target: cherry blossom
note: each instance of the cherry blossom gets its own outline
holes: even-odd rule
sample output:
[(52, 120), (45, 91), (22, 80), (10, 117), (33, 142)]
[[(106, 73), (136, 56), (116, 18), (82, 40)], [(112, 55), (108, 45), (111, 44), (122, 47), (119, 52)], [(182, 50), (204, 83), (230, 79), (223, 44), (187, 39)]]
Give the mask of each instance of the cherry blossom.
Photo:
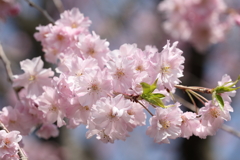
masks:
[[(17, 154), (18, 143), (21, 139), (20, 135), (26, 135), (34, 131), (38, 137), (47, 139), (51, 137), (56, 137), (59, 133), (58, 128), (65, 125), (69, 128), (75, 128), (81, 125), (85, 125), (87, 129), (86, 138), (95, 137), (105, 143), (113, 143), (117, 140), (125, 140), (136, 127), (146, 125), (147, 116), (145, 110), (152, 116), (149, 120), (150, 124), (147, 129), (146, 134), (152, 138), (157, 143), (170, 143), (170, 139), (175, 139), (179, 137), (188, 138), (193, 135), (203, 138), (210, 135), (214, 135), (224, 122), (230, 120), (230, 112), (234, 111), (230, 105), (231, 99), (237, 91), (219, 93), (224, 102), (224, 108), (220, 107), (216, 100), (206, 100), (205, 106), (199, 109), (199, 112), (184, 112), (179, 108), (181, 103), (175, 101), (172, 95), (178, 87), (183, 73), (185, 59), (182, 55), (183, 51), (177, 48), (178, 42), (171, 43), (169, 39), (161, 52), (156, 47), (147, 45), (143, 51), (134, 44), (123, 44), (117, 49), (109, 50), (109, 42), (93, 32), (89, 32), (90, 20), (74, 7), (72, 10), (63, 12), (55, 23), (44, 26), (38, 26), (34, 37), (42, 44), (45, 58), (48, 62), (55, 63), (56, 76), (51, 69), (43, 69), (43, 62), (39, 56), (31, 60), (27, 59), (20, 62), (21, 69), (25, 72), (23, 74), (14, 76), (13, 87), (23, 87), (20, 98), (15, 107), (7, 106), (0, 111), (0, 121), (10, 130), (9, 134), (5, 130), (0, 130), (0, 159), (15, 159), (19, 158)], [(177, 0), (169, 0), (161, 3), (159, 7), (161, 11), (165, 11), (168, 19), (163, 26), (175, 37), (190, 41), (200, 50), (204, 50), (209, 43), (215, 43), (222, 38), (227, 27), (218, 17), (226, 10), (225, 4), (220, 0), (216, 1), (188, 0), (181, 2)], [(224, 75), (218, 86), (229, 85), (233, 84), (230, 76)], [(152, 113), (151, 109), (155, 109), (155, 114)], [(146, 89), (143, 84), (150, 87)], [(159, 105), (160, 101), (164, 105)]]
[(20, 86), (24, 87), (27, 91), (27, 95), (30, 96), (36, 95), (37, 96), (41, 95), (41, 94), (43, 91), (42, 87), (44, 86), (48, 86), (52, 83), (51, 82), (50, 76), (51, 78), (54, 74), (54, 73), (50, 68), (48, 69), (43, 69), (43, 62), (41, 59), (41, 57), (37, 57), (30, 60), (28, 59), (20, 62), (21, 68), (25, 73), (24, 73), (21, 75), (15, 75), (14, 77), (14, 81), (13, 86), (15, 87)]
[[(224, 85), (222, 86), (228, 86), (233, 84), (231, 83), (226, 83), (228, 82), (232, 82), (232, 80), (229, 75), (225, 74), (224, 76), (223, 74), (222, 80), (218, 82), (219, 87), (220, 86)], [(231, 98), (229, 97), (234, 97), (236, 93), (236, 91), (230, 91), (232, 92), (227, 92), (221, 93), (221, 96), (225, 102), (226, 101), (231, 102)]]
[(19, 131), (12, 131), (8, 133), (4, 130), (0, 130), (0, 155), (1, 159), (5, 156), (12, 157), (10, 156), (15, 156), (18, 151), (19, 147), (18, 142), (20, 142), (22, 138), (22, 136), (21, 136)]
[(37, 136), (42, 138), (49, 139), (51, 137), (57, 137), (59, 134), (59, 132), (56, 125), (49, 123), (47, 124), (43, 124), (39, 130), (38, 130), (36, 134)]
[(165, 13), (167, 19), (164, 23), (163, 28), (175, 38), (184, 40), (188, 41), (194, 45), (199, 51), (204, 51), (210, 44), (214, 44), (224, 39), (225, 32), (228, 30), (231, 25), (229, 25), (229, 21), (226, 17), (225, 19), (222, 18), (226, 11), (227, 7), (223, 0), (185, 0), (184, 2), (176, 0), (169, 0), (159, 3), (159, 10)]
[(20, 11), (20, 7), (16, 0), (0, 0), (0, 19), (4, 19), (8, 16), (11, 16), (18, 15), (18, 14)]
[(174, 107), (166, 108), (168, 109), (158, 108), (156, 110), (156, 114), (152, 117), (150, 119), (150, 125), (148, 128), (146, 134), (153, 138), (154, 138), (154, 142), (157, 143), (170, 143), (169, 138), (172, 139), (174, 139), (180, 136), (181, 134), (181, 130), (180, 126), (182, 121), (181, 114), (182, 116), (182, 112), (179, 108), (180, 103), (176, 103), (175, 105), (174, 103)]
[(179, 84), (180, 80), (178, 79), (183, 76), (183, 70), (184, 66), (182, 65), (185, 59), (184, 58), (184, 57), (180, 55), (183, 53), (181, 50), (176, 47), (178, 43), (179, 42), (174, 42), (172, 46), (170, 46), (170, 42), (168, 40), (167, 45), (164, 46), (162, 52), (160, 53), (156, 53), (154, 57), (152, 58), (152, 62), (154, 66), (154, 70), (156, 73), (158, 80), (159, 89), (162, 89), (162, 86), (167, 89), (172, 90), (174, 89), (174, 85)]
[(38, 99), (39, 106), (39, 110), (40, 110), (44, 113), (44, 117), (45, 117), (47, 122), (52, 123), (57, 122), (58, 127), (65, 125), (65, 121), (63, 119), (65, 116), (66, 111), (65, 110), (65, 104), (61, 98), (61, 97), (54, 88), (48, 87), (44, 87), (44, 91), (45, 91)]
[(224, 120), (227, 121), (228, 121), (232, 118), (231, 117), (229, 112), (233, 112), (233, 108), (229, 105), (229, 102), (225, 101), (223, 111), (214, 101), (210, 101), (204, 105), (206, 106), (204, 107), (202, 107), (199, 111), (200, 116), (201, 114), (201, 124), (207, 127), (211, 127), (212, 129), (216, 131), (222, 124)]
[(186, 112), (182, 114), (181, 119), (182, 117), (181, 132), (181, 137), (183, 137), (189, 139), (189, 137), (193, 135), (193, 134), (198, 135), (197, 130), (199, 130), (200, 126), (200, 122), (198, 118), (197, 119), (197, 114), (192, 112)]
[(129, 125), (134, 122), (133, 115), (127, 113), (129, 112), (127, 112), (132, 106), (132, 102), (128, 101), (130, 100), (125, 100), (123, 96), (119, 95), (113, 98), (106, 98), (104, 97), (100, 99), (100, 100), (96, 102), (96, 105), (93, 105), (90, 121), (87, 127), (90, 129), (87, 134), (87, 137), (91, 137), (95, 134), (97, 134), (100, 140), (101, 139), (102, 141), (102, 138), (107, 136), (110, 140), (114, 140), (113, 141), (118, 139), (125, 140), (128, 135), (128, 129), (127, 131), (128, 125)]

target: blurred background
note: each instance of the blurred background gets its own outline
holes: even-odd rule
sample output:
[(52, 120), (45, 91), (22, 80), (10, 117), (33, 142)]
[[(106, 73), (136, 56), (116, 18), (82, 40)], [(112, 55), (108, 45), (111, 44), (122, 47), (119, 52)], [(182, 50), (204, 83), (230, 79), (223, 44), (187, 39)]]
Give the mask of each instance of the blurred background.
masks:
[[(223, 41), (210, 46), (203, 52), (199, 52), (191, 43), (173, 38), (163, 30), (164, 15), (158, 9), (159, 0), (62, 0), (63, 6), (67, 11), (75, 7), (79, 8), (82, 13), (92, 21), (90, 31), (95, 31), (103, 39), (107, 39), (110, 43), (110, 50), (117, 49), (123, 44), (127, 43), (131, 44), (136, 43), (139, 48), (143, 49), (147, 45), (154, 45), (161, 51), (168, 39), (172, 42), (179, 40), (178, 48), (184, 51), (183, 55), (186, 59), (185, 63), (184, 76), (181, 80), (184, 85), (202, 86), (212, 88), (216, 86), (224, 74), (229, 74), (234, 81), (240, 73), (240, 30), (239, 26), (233, 26), (227, 33)], [(229, 159), (234, 160), (240, 160), (240, 155), (239, 151), (240, 143), (240, 139), (220, 129), (215, 136), (204, 139), (200, 139), (196, 137), (192, 137), (188, 140), (180, 138), (171, 141), (171, 144), (155, 144), (152, 139), (146, 135), (146, 130), (149, 123), (147, 119), (147, 125), (136, 128), (125, 142), (121, 141), (117, 141), (113, 144), (105, 144), (95, 139), (86, 139), (85, 135), (86, 131), (85, 126), (80, 126), (73, 130), (68, 130), (63, 127), (59, 137), (48, 141), (37, 139), (34, 135), (23, 140), (26, 150), (31, 150), (30, 160), (47, 159), (51, 160), (138, 160), (225, 160)], [(0, 41), (7, 56), (11, 62), (12, 69), (14, 74), (21, 74), (19, 62), (27, 58), (31, 59), (36, 56), (43, 55), (41, 44), (34, 39), (33, 35), (36, 31), (36, 27), (40, 25), (47, 25), (49, 22), (41, 13), (34, 8), (29, 6), (24, 0), (19, 1), (20, 11), (19, 15), (14, 17), (8, 17), (0, 22)], [(7, 80), (4, 68), (2, 63), (0, 63), (0, 70), (2, 77), (0, 80), (0, 107), (11, 105), (14, 106), (15, 100), (14, 94)], [(234, 110), (231, 114), (232, 120), (226, 123), (236, 130), (240, 131), (240, 115), (240, 95), (238, 92), (232, 103)], [(59, 12), (54, 4), (52, 0), (31, 0), (35, 3), (47, 11), (55, 21), (59, 18)], [(228, 6), (236, 10), (240, 10), (240, 0), (226, 0)], [(47, 62), (44, 67), (54, 67)], [(35, 156), (41, 151), (41, 156)], [(187, 99), (180, 91), (179, 94)]]

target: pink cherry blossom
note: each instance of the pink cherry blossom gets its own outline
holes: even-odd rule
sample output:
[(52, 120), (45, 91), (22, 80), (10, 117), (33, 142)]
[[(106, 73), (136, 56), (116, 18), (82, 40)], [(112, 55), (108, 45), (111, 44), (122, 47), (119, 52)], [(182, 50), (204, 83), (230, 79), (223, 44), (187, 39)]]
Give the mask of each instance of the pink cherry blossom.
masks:
[(74, 97), (76, 98), (71, 99), (71, 106), (67, 107), (66, 112), (66, 114), (68, 118), (68, 127), (71, 128), (75, 128), (81, 124), (87, 125), (87, 121), (88, 121), (92, 106), (87, 105), (90, 103), (87, 101), (79, 101), (78, 97)]
[(226, 31), (230, 27), (228, 24), (228, 20), (223, 18), (227, 7), (223, 0), (187, 0), (183, 1), (173, 0), (168, 0), (160, 3), (159, 6), (159, 10), (165, 13), (167, 19), (163, 25), (164, 29), (175, 38), (185, 40), (191, 42), (199, 51), (203, 51), (211, 44), (215, 44), (223, 39)]
[(129, 100), (125, 100), (123, 96), (119, 95), (111, 99), (110, 97), (106, 98), (104, 97), (97, 101), (96, 105), (93, 105), (90, 121), (87, 127), (88, 128), (90, 129), (87, 134), (88, 139), (89, 138), (97, 133), (97, 137), (101, 140), (105, 140), (101, 138), (108, 137), (109, 141), (110, 142), (118, 139), (125, 140), (128, 135), (129, 137), (127, 129), (129, 124), (133, 123), (133, 115), (128, 114), (126, 111), (132, 107), (132, 102)]
[(66, 110), (65, 112), (65, 107), (66, 103), (61, 99), (61, 97), (54, 88), (48, 87), (44, 87), (44, 91), (46, 91), (38, 98), (39, 104), (39, 110), (41, 110), (44, 114), (44, 116), (46, 120), (46, 122), (53, 123), (57, 121), (57, 126), (60, 127), (64, 125), (65, 125), (65, 121), (63, 119), (65, 116)]
[(146, 113), (145, 115), (144, 109), (141, 105), (137, 103), (133, 103), (131, 108), (127, 110), (127, 112), (129, 115), (133, 115), (133, 123), (128, 124), (131, 125), (129, 129), (128, 130), (130, 131), (137, 126), (141, 126), (146, 125)]
[(27, 95), (30, 96), (36, 95), (37, 96), (41, 95), (41, 94), (43, 91), (42, 87), (45, 86), (49, 86), (51, 85), (51, 81), (50, 76), (51, 78), (54, 74), (54, 73), (50, 68), (48, 69), (43, 69), (43, 62), (41, 59), (41, 57), (37, 57), (30, 60), (28, 59), (20, 62), (21, 68), (25, 73), (24, 73), (21, 75), (14, 75), (14, 81), (13, 86), (15, 87), (20, 86), (24, 87), (27, 91)]
[(154, 70), (156, 73), (158, 80), (159, 89), (166, 88), (170, 90), (172, 90), (174, 89), (174, 85), (181, 83), (180, 82), (179, 78), (183, 76), (183, 68), (184, 68), (183, 64), (185, 59), (182, 55), (183, 52), (179, 49), (177, 47), (178, 42), (174, 42), (172, 46), (170, 46), (170, 42), (168, 41), (167, 40), (167, 45), (164, 46), (162, 51), (160, 53), (156, 53), (154, 57), (152, 58), (152, 62), (154, 66)]
[(49, 123), (45, 123), (47, 124), (43, 124), (40, 129), (36, 132), (36, 135), (41, 138), (49, 139), (51, 137), (56, 137), (60, 134), (59, 133), (58, 129), (56, 125)]
[[(123, 55), (128, 55), (128, 49), (131, 50), (133, 46), (129, 46), (129, 47), (127, 50), (126, 47), (121, 47), (120, 46), (121, 50), (116, 50), (108, 54), (110, 58), (110, 60), (106, 65), (110, 75), (112, 75), (113, 81), (113, 90), (116, 92), (124, 93), (127, 90), (132, 87), (132, 80), (134, 77), (134, 61), (130, 59), (128, 58), (130, 57), (126, 57)], [(125, 51), (127, 52), (122, 52)]]
[(179, 107), (179, 106), (181, 104), (177, 103), (173, 105), (175, 106), (165, 109), (160, 107), (156, 109), (156, 112), (154, 116), (150, 118), (150, 125), (148, 128), (146, 134), (153, 138), (154, 138), (154, 142), (157, 143), (170, 143), (169, 138), (172, 139), (174, 139), (180, 136), (181, 134), (181, 129), (180, 127), (182, 120), (181, 118), (182, 112)]
[[(228, 82), (232, 82), (232, 80), (229, 75), (225, 74), (222, 78), (222, 80), (218, 82), (218, 86), (223, 86), (221, 85), (226, 86), (232, 85), (232, 83), (226, 83)], [(229, 97), (234, 97), (236, 93), (236, 91), (232, 91), (230, 92), (225, 92), (220, 94), (224, 101), (226, 101), (231, 102), (231, 98)]]
[(0, 19), (4, 19), (8, 16), (13, 16), (17, 15), (20, 11), (20, 7), (17, 1), (15, 0), (0, 0)]
[(19, 112), (21, 111), (17, 108), (18, 107), (14, 108), (10, 106), (6, 106), (8, 107), (4, 107), (0, 113), (0, 121), (11, 131), (16, 130), (20, 131), (22, 135), (28, 135), (31, 129), (35, 123), (30, 120), (32, 120), (30, 115), (24, 115), (26, 114)]
[(224, 121), (228, 121), (232, 118), (231, 117), (229, 112), (233, 112), (233, 108), (230, 106), (229, 102), (225, 101), (224, 102), (224, 107), (222, 111), (221, 109), (215, 101), (210, 101), (205, 104), (205, 107), (200, 108), (199, 113), (199, 115), (201, 115), (200, 121), (202, 126), (199, 130), (197, 134), (199, 137), (204, 138), (208, 135), (215, 135), (216, 131), (220, 128)]
[(183, 137), (189, 139), (189, 137), (193, 135), (194, 133), (196, 136), (197, 132), (197, 128), (198, 130), (200, 126), (200, 122), (198, 118), (197, 117), (196, 113), (190, 112), (186, 112), (182, 114), (181, 119), (182, 117), (181, 132), (181, 137)]
[(16, 155), (17, 151), (18, 152), (19, 147), (18, 142), (20, 142), (22, 138), (22, 136), (21, 136), (19, 131), (12, 131), (8, 133), (4, 130), (0, 130), (0, 156), (1, 160), (5, 155), (13, 156)]
[(88, 27), (90, 26), (91, 22), (87, 17), (83, 17), (85, 16), (76, 8), (71, 9), (73, 10), (63, 12), (60, 16), (60, 19), (56, 21), (56, 25), (60, 26), (61, 27), (69, 27), (71, 30), (72, 34), (78, 34), (82, 33), (87, 34), (88, 32)]
[(92, 36), (91, 34), (84, 36), (79, 36), (79, 41), (77, 45), (81, 52), (84, 59), (87, 59), (89, 56), (93, 58), (97, 59), (98, 63), (101, 68), (103, 68), (105, 64), (107, 59), (106, 55), (109, 51), (109, 47), (108, 49), (109, 44), (110, 43), (105, 40), (101, 40), (99, 36), (94, 33), (96, 32), (93, 32)]
[(88, 72), (83, 76), (78, 78), (75, 83), (76, 83), (76, 87), (74, 91), (79, 98), (80, 103), (81, 101), (88, 102), (87, 106), (92, 106), (98, 100), (102, 97), (106, 97), (111, 94), (110, 92), (112, 89), (112, 85), (110, 77), (107, 74), (107, 72), (103, 72), (100, 70), (94, 70), (96, 71), (94, 74), (94, 71)]

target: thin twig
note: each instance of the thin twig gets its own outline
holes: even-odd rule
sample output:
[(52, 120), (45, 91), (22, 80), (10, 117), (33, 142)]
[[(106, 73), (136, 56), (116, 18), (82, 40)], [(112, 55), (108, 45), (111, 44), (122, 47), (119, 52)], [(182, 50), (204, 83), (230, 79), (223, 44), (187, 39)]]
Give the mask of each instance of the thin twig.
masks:
[(63, 4), (61, 0), (53, 0), (54, 3), (56, 7), (60, 13), (64, 12), (65, 9), (64, 8)]
[[(19, 155), (20, 160), (28, 160), (28, 159), (24, 153), (21, 147), (19, 145), (18, 153), (18, 157)], [(0, 130), (4, 130), (8, 133), (10, 132), (8, 130), (2, 122), (0, 122)]]
[(192, 93), (188, 90), (186, 90), (186, 92), (190, 98), (192, 102), (195, 107), (195, 111), (198, 115), (198, 108), (191, 94), (189, 93)]
[[(206, 101), (207, 102), (209, 101), (204, 97), (197, 93), (191, 90), (188, 90), (191, 94), (195, 96), (204, 106)], [(205, 102), (204, 103), (204, 101), (205, 101)]]
[(43, 14), (50, 22), (54, 24), (54, 21), (52, 17), (50, 17), (50, 15), (46, 12), (48, 11), (46, 11), (40, 7), (36, 5), (36, 4), (29, 0), (25, 0), (30, 6), (35, 8)]
[[(223, 130), (239, 138), (240, 138), (240, 132), (235, 130), (231, 127), (227, 125), (223, 124), (221, 128)], [(175, 94), (174, 95), (174, 96), (177, 100), (178, 101), (186, 107), (193, 111), (194, 111), (195, 107), (193, 105), (182, 98)]]
[[(7, 75), (8, 80), (12, 85), (13, 83), (13, 74), (11, 69), (11, 65), (10, 62), (6, 56), (6, 55), (3, 50), (1, 43), (0, 45), (0, 58), (2, 61), (4, 65)], [(14, 88), (15, 93), (18, 100), (20, 99), (18, 93), (17, 89)]]
[(136, 102), (138, 103), (144, 107), (149, 113), (151, 116), (154, 116), (152, 112), (151, 114), (151, 111), (146, 108), (148, 107), (146, 107), (139, 101)]
[(195, 110), (195, 106), (190, 103), (179, 96), (175, 94), (174, 95), (175, 99), (179, 102), (184, 106), (193, 111)]
[(187, 86), (179, 85), (175, 85), (176, 88), (184, 90), (188, 89), (191, 90), (204, 93), (211, 94), (213, 90), (213, 89), (203, 87), (193, 86)]
[(223, 130), (234, 135), (239, 138), (240, 138), (240, 132), (239, 132), (235, 130), (231, 127), (224, 124), (223, 124), (221, 128)]

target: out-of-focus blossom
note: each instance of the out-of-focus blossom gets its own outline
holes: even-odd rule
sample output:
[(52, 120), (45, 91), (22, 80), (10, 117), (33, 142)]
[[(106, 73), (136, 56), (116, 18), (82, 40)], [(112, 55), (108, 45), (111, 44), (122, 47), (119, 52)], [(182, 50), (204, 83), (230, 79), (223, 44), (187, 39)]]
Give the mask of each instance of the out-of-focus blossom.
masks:
[(59, 134), (59, 132), (56, 125), (49, 123), (45, 123), (47, 124), (43, 124), (39, 130), (37, 131), (36, 135), (39, 137), (47, 139), (51, 137), (57, 137)]
[(223, 0), (186, 0), (182, 1), (176, 0), (165, 0), (159, 4), (159, 10), (166, 14), (166, 20), (163, 27), (169, 34), (175, 38), (184, 40), (188, 41), (194, 45), (198, 50), (203, 51), (211, 44), (214, 44), (224, 39), (225, 33), (231, 26), (229, 23), (228, 18), (223, 18), (226, 12), (227, 7)]
[(18, 14), (20, 11), (20, 7), (17, 1), (15, 0), (0, 0), (0, 19), (4, 19), (8, 16), (13, 16), (18, 15)]

